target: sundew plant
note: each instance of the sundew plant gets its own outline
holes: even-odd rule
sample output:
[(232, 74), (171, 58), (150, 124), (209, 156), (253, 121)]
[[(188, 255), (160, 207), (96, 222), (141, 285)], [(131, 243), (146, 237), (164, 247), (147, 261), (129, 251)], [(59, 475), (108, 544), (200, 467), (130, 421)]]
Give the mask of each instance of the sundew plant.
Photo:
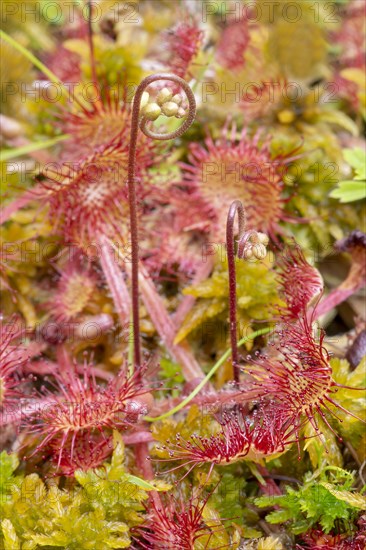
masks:
[(364, 550), (366, 543), (366, 337), (365, 118), (365, 3), (361, 0), (268, 0), (136, 0), (2, 1), (1, 88), (0, 425), (0, 547), (6, 550), (121, 550), (221, 550)]

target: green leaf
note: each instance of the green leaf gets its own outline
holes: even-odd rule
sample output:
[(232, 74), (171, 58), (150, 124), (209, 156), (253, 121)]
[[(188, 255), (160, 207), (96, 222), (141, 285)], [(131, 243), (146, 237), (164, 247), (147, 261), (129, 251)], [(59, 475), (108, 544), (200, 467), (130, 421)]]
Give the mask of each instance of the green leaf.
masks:
[(355, 173), (354, 180), (345, 180), (340, 182), (337, 188), (332, 191), (329, 196), (333, 198), (339, 198), (341, 203), (354, 202), (352, 201), (361, 200), (366, 198), (366, 152), (360, 148), (355, 148), (353, 149), (344, 149), (343, 152), (345, 160), (351, 165)]
[(355, 171), (355, 180), (366, 180), (366, 151), (358, 147), (352, 149), (344, 149), (343, 154), (345, 159), (352, 167)]
[(308, 452), (312, 466), (316, 468), (320, 467), (323, 461), (331, 465), (341, 467), (343, 464), (343, 459), (337, 443), (337, 439), (335, 435), (327, 425), (319, 418), (318, 425), (323, 436), (319, 437), (311, 423), (307, 423), (304, 428), (304, 434), (307, 439), (304, 446), (304, 450)]
[(191, 310), (184, 321), (174, 340), (174, 344), (178, 344), (195, 329), (208, 320), (213, 318), (226, 309), (226, 305), (224, 300), (214, 297), (210, 303), (202, 302), (196, 303)]
[[(285, 550), (286, 547), (284, 545), (279, 537), (274, 536), (270, 535), (272, 536), (264, 537), (266, 538), (262, 537), (258, 540), (258, 546), (255, 547), (259, 550)], [(252, 538), (258, 538), (258, 534), (257, 536), (251, 537)]]
[(34, 550), (45, 546), (49, 548), (58, 547), (70, 550), (91, 550), (128, 548), (131, 544), (129, 529), (143, 523), (143, 501), (148, 498), (148, 490), (164, 491), (172, 487), (162, 481), (146, 481), (125, 472), (123, 439), (119, 433), (115, 431), (114, 436), (115, 447), (111, 463), (104, 463), (102, 467), (92, 470), (75, 472), (75, 483), (68, 489), (59, 489), (55, 480), (48, 480), (47, 484), (36, 474), (31, 474), (22, 479), (12, 477), (12, 473), (19, 463), (15, 455), (0, 454), (0, 466), (1, 480), (8, 490), (6, 497), (1, 499), (3, 523), (2, 527), (5, 550)]
[(7, 161), (20, 156), (26, 155), (35, 151), (42, 150), (50, 147), (69, 138), (69, 135), (66, 134), (49, 140), (45, 140), (41, 142), (33, 143), (14, 149), (4, 150), (0, 150), (0, 161)]
[(11, 480), (13, 472), (15, 471), (19, 464), (19, 461), (16, 454), (9, 454), (5, 451), (2, 451), (0, 455), (0, 493), (4, 492), (6, 488), (5, 485)]
[(161, 481), (160, 480), (156, 482), (155, 481), (149, 482), (145, 480), (135, 476), (134, 475), (126, 474), (126, 479), (132, 483), (140, 487), (145, 490), (149, 491), (153, 490), (158, 491), (166, 491), (170, 489), (171, 489), (172, 485)]
[[(351, 370), (348, 361), (337, 358), (333, 358), (329, 361), (332, 368), (334, 381), (341, 386), (348, 386), (346, 387), (339, 387), (333, 398), (343, 409), (336, 408), (330, 403), (330, 407), (341, 421), (339, 422), (335, 416), (333, 421), (337, 424), (336, 429), (341, 433), (342, 437), (352, 445), (359, 456), (361, 463), (366, 459), (366, 451), (364, 443), (365, 439), (366, 405), (366, 397), (364, 389), (366, 386), (366, 358), (365, 356), (355, 370)], [(360, 418), (360, 420), (344, 411), (348, 411)]]
[(366, 497), (360, 494), (349, 492), (351, 491), (339, 490), (335, 489), (333, 485), (329, 483), (325, 482), (321, 482), (321, 485), (326, 488), (329, 492), (339, 500), (343, 501), (355, 508), (362, 510), (366, 510)]
[(120, 466), (124, 463), (125, 457), (125, 449), (123, 439), (121, 434), (116, 430), (114, 430), (113, 434), (114, 450), (112, 455), (111, 464), (111, 469), (116, 468)]
[(50, 81), (55, 83), (59, 85), (69, 95), (69, 90), (65, 86), (61, 80), (49, 69), (37, 58), (34, 56), (32, 52), (23, 46), (5, 32), (2, 30), (0, 30), (0, 37), (9, 44), (21, 53), (27, 58), (42, 72), (48, 77)]
[[(282, 523), (286, 521), (291, 522), (291, 531), (296, 534), (303, 533), (319, 524), (325, 533), (329, 533), (334, 527), (336, 523), (342, 532), (348, 533), (351, 525), (356, 518), (358, 511), (361, 507), (361, 495), (357, 495), (348, 491), (353, 482), (353, 477), (351, 473), (338, 467), (328, 466), (307, 474), (304, 479), (304, 485), (296, 490), (291, 487), (286, 487), (286, 495), (270, 497), (262, 497), (255, 499), (255, 504), (260, 507), (275, 506), (279, 509), (270, 512), (265, 519), (270, 523)], [(362, 497), (362, 510), (364, 505), (364, 501)]]
[(332, 198), (339, 198), (341, 203), (346, 203), (364, 199), (366, 198), (366, 182), (352, 181), (343, 181), (339, 183), (337, 188), (332, 191), (329, 195)]
[(292, 515), (290, 511), (282, 510), (277, 510), (279, 511), (274, 511), (269, 513), (266, 517), (266, 521), (272, 524), (282, 523), (292, 518)]

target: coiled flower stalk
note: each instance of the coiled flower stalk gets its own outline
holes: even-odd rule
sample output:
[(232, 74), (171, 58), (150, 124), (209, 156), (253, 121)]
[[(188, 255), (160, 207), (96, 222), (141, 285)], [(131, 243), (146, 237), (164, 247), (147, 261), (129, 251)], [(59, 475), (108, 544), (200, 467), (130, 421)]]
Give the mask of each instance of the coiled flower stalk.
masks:
[[(165, 74), (159, 73), (146, 77), (137, 87), (132, 110), (130, 144), (128, 162), (128, 189), (130, 216), (132, 275), (132, 305), (134, 353), (134, 361), (135, 369), (139, 369), (141, 364), (140, 334), (139, 321), (139, 259), (138, 246), (139, 242), (137, 216), (136, 185), (139, 181), (136, 177), (136, 152), (138, 133), (139, 128), (149, 138), (160, 140), (170, 140), (181, 136), (190, 126), (194, 120), (196, 112), (196, 103), (194, 95), (187, 82), (174, 74)], [(178, 94), (173, 95), (167, 88), (163, 88), (158, 95), (155, 102), (149, 103), (146, 89), (150, 84), (160, 80), (166, 80), (179, 84), (184, 91), (188, 101), (188, 109), (187, 113), (181, 105), (183, 98)], [(148, 123), (157, 119), (161, 113), (168, 117), (173, 116), (180, 118), (187, 116), (182, 125), (174, 131), (167, 133), (159, 133), (149, 128)]]

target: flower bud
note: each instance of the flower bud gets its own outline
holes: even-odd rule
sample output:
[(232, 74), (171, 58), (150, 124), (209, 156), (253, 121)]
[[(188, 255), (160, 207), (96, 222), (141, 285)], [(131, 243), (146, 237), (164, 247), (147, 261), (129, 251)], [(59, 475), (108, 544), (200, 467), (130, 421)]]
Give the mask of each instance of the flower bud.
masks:
[(19, 136), (23, 133), (22, 128), (18, 121), (14, 119), (1, 114), (0, 115), (0, 124), (3, 136), (7, 139), (12, 139)]
[(164, 87), (159, 93), (157, 96), (156, 100), (159, 106), (160, 105), (161, 106), (163, 104), (171, 100), (173, 95), (173, 94), (168, 88)]
[(180, 106), (183, 100), (183, 98), (180, 94), (176, 94), (172, 97), (171, 101), (175, 103), (179, 106)]
[(149, 96), (150, 97), (148, 92), (146, 91), (144, 91), (141, 97), (140, 106), (141, 111), (148, 104), (149, 100)]
[(262, 244), (261, 245), (260, 243), (253, 246), (252, 250), (255, 257), (260, 260), (260, 259), (264, 259), (267, 253), (266, 247)]
[(267, 246), (269, 242), (269, 236), (264, 233), (259, 232), (257, 233), (258, 237), (259, 243), (264, 244), (262, 245)]
[(161, 107), (163, 114), (169, 117), (175, 116), (177, 113), (179, 109), (178, 105), (175, 103), (171, 101), (164, 103)]
[(184, 118), (182, 117), (186, 116), (186, 112), (184, 108), (181, 107), (180, 106), (176, 115), (175, 114), (176, 118)]
[(151, 121), (153, 121), (157, 119), (160, 115), (161, 114), (161, 110), (158, 104), (156, 103), (149, 103), (143, 110), (143, 114), (145, 118)]

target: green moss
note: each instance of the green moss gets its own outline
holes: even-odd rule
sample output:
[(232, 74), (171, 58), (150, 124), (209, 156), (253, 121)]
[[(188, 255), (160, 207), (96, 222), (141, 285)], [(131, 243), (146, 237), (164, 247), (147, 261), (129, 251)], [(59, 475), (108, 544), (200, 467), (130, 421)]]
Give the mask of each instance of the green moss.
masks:
[[(271, 265), (267, 262), (236, 260), (238, 321), (240, 337), (244, 336), (246, 331), (250, 332), (256, 321), (269, 321), (273, 318), (276, 308), (281, 302), (278, 293), (275, 273), (271, 269)], [(207, 331), (211, 329), (211, 335), (220, 330), (220, 322), (228, 319), (229, 309), (228, 296), (229, 298), (227, 260), (217, 263), (211, 276), (201, 283), (184, 289), (183, 293), (197, 298), (196, 303), (184, 321), (176, 337), (177, 344), (194, 331), (196, 336), (200, 336), (200, 331)], [(226, 347), (227, 340), (223, 339)]]
[(354, 531), (354, 525), (360, 510), (365, 509), (366, 502), (363, 496), (355, 491), (350, 491), (354, 481), (353, 474), (340, 468), (332, 467), (326, 467), (306, 475), (302, 487), (296, 490), (288, 486), (285, 495), (268, 497), (264, 496), (255, 500), (256, 505), (260, 507), (275, 506), (279, 508), (265, 516), (267, 521), (274, 524), (289, 522), (291, 531), (296, 534), (304, 533), (319, 524), (325, 533), (329, 533), (334, 527), (336, 523), (342, 533), (348, 533)]
[(110, 463), (105, 463), (103, 467), (85, 472), (77, 471), (75, 477), (77, 483), (69, 488), (61, 489), (55, 480), (44, 481), (36, 474), (31, 474), (23, 478), (11, 476), (18, 464), (17, 458), (4, 452), (0, 456), (0, 486), (2, 493), (2, 531), (5, 550), (50, 548), (64, 548), (70, 550), (99, 550), (103, 548), (129, 548), (131, 541), (129, 534), (130, 528), (143, 522), (143, 502), (147, 499), (149, 490), (165, 490), (171, 487), (163, 482), (150, 484), (127, 473), (124, 466), (124, 449), (121, 436), (115, 432), (115, 449)]

